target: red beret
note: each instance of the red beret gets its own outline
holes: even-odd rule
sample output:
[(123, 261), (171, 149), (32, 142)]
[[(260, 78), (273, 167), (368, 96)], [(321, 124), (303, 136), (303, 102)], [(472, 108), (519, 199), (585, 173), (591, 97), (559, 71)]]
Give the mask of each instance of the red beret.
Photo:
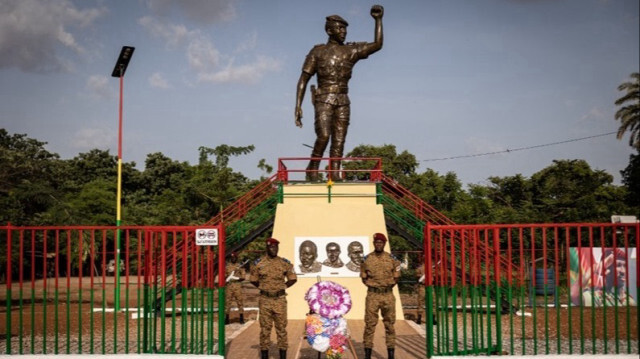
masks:
[(269, 245), (278, 244), (280, 243), (277, 239), (273, 238), (269, 238), (266, 240), (266, 244)]
[(387, 240), (386, 236), (384, 234), (380, 233), (376, 233), (373, 235), (373, 239), (374, 241), (379, 240), (386, 242)]

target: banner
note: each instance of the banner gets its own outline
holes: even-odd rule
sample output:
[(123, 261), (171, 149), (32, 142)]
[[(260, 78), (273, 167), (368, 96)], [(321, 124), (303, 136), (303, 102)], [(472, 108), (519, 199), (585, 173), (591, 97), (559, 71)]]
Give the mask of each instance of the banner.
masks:
[(619, 306), (628, 305), (637, 306), (638, 296), (636, 283), (637, 267), (637, 255), (635, 247), (627, 250), (623, 248), (590, 248), (586, 248), (570, 248), (569, 252), (570, 260), (570, 285), (571, 301), (572, 305), (595, 306)]

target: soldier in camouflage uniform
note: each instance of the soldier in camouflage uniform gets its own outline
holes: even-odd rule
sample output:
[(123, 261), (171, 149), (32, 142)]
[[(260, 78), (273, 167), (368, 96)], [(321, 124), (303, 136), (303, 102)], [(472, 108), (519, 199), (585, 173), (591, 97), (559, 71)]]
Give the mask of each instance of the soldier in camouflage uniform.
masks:
[(381, 312), (386, 335), (386, 343), (388, 351), (388, 357), (394, 359), (395, 337), (395, 330), (394, 325), (396, 317), (396, 313), (395, 308), (396, 300), (392, 290), (397, 283), (400, 277), (400, 262), (390, 254), (383, 250), (387, 240), (384, 234), (378, 233), (373, 235), (375, 251), (366, 256), (361, 268), (361, 278), (363, 282), (368, 288), (365, 307), (365, 326), (363, 339), (365, 350), (365, 359), (371, 359), (373, 344), (373, 338), (378, 320), (378, 312)]
[[(331, 143), (329, 155), (333, 158), (343, 157), (344, 144), (350, 119), (350, 101), (348, 95), (348, 82), (351, 77), (353, 68), (356, 63), (381, 49), (383, 45), (383, 34), (382, 27), (383, 7), (379, 5), (374, 5), (371, 10), (371, 15), (375, 21), (374, 42), (345, 43), (348, 23), (341, 16), (335, 15), (326, 17), (325, 30), (329, 38), (327, 44), (320, 44), (311, 49), (305, 60), (297, 86), (296, 96), (295, 119), (295, 125), (302, 128), (302, 103), (308, 82), (313, 75), (317, 75), (318, 86), (317, 91), (312, 85), (312, 102), (315, 107), (315, 131), (317, 137), (311, 155), (313, 157), (308, 166), (307, 180), (314, 181), (318, 179), (318, 170), (320, 162), (317, 158), (321, 159), (330, 139)], [(340, 161), (331, 161), (331, 170), (338, 171), (340, 167)], [(338, 178), (338, 174), (334, 172), (333, 178)]]
[(268, 351), (270, 344), (270, 338), (272, 327), (275, 324), (278, 346), (281, 359), (285, 359), (288, 346), (286, 326), (287, 324), (287, 302), (285, 289), (291, 286), (297, 281), (297, 277), (294, 271), (293, 266), (289, 260), (277, 256), (279, 248), (279, 241), (273, 237), (266, 240), (267, 248), (267, 255), (263, 256), (257, 260), (251, 270), (250, 282), (260, 289), (259, 304), (259, 321), (261, 330), (260, 337), (261, 358), (265, 359), (268, 358)]
[(226, 285), (225, 308), (225, 324), (229, 324), (229, 315), (232, 302), (236, 302), (239, 313), (239, 322), (244, 325), (244, 312), (243, 299), (242, 286), (241, 282), (245, 280), (245, 272), (243, 266), (238, 261), (237, 253), (231, 253), (230, 260), (226, 263), (225, 270)]

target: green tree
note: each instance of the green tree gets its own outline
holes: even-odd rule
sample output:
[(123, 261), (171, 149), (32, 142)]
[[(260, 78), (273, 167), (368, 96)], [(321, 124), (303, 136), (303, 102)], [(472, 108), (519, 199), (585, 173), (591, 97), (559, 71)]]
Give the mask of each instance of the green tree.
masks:
[(621, 172), (622, 178), (622, 183), (626, 186), (627, 190), (626, 202), (629, 206), (634, 208), (634, 213), (640, 216), (640, 148), (636, 154), (631, 154), (628, 166)]
[(624, 212), (624, 201), (625, 189), (612, 184), (614, 177), (602, 170), (592, 170), (585, 160), (554, 160), (552, 165), (531, 176), (533, 205), (538, 214), (538, 220), (546, 222), (606, 222), (610, 220), (610, 214)]
[[(359, 145), (347, 154), (347, 157), (367, 157), (382, 158), (383, 173), (395, 179), (404, 185), (408, 184), (407, 180), (409, 175), (414, 174), (418, 166), (418, 163), (414, 155), (406, 151), (406, 150), (399, 154), (397, 153), (395, 145), (390, 145), (386, 144), (382, 146), (364, 145)], [(370, 161), (360, 163), (356, 162), (343, 164), (345, 169), (372, 169), (375, 164)], [(368, 175), (366, 178), (359, 176), (363, 179), (368, 179)]]
[(25, 134), (17, 134), (11, 135), (4, 129), (0, 129), (0, 178), (0, 224), (10, 222), (17, 225), (28, 224), (35, 215), (45, 210), (59, 199), (59, 189), (62, 184), (62, 176), (65, 166), (57, 154), (51, 153), (44, 148), (47, 143), (30, 138)]
[(615, 119), (621, 122), (618, 129), (617, 136), (620, 140), (628, 130), (630, 136), (629, 141), (629, 145), (638, 149), (640, 149), (640, 73), (636, 72), (630, 75), (631, 81), (622, 83), (617, 89), (624, 92), (624, 95), (614, 102), (616, 106), (623, 106), (615, 113)]

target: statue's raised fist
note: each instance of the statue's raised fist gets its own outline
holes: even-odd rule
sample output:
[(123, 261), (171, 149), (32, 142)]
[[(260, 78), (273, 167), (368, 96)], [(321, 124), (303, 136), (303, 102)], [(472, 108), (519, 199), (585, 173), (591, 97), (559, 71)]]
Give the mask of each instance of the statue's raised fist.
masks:
[(370, 13), (373, 18), (382, 18), (383, 14), (384, 14), (384, 10), (383, 6), (379, 5), (373, 5), (371, 9)]

